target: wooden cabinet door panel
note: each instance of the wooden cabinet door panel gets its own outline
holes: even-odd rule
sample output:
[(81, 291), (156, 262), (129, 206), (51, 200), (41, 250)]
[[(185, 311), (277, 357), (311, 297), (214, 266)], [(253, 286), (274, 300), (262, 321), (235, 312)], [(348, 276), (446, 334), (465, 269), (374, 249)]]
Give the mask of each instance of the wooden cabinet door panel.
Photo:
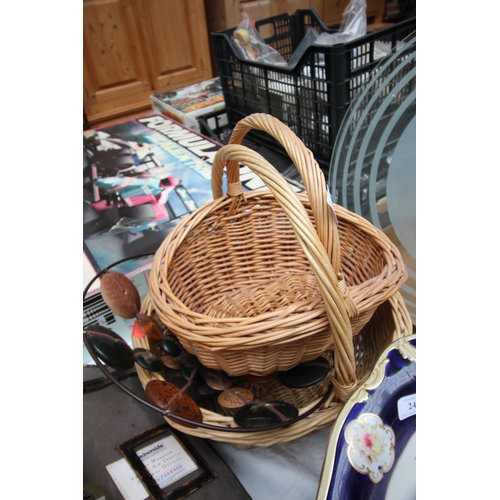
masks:
[(123, 99), (130, 101), (130, 97), (138, 94), (150, 92), (151, 87), (141, 46), (139, 33), (133, 6), (130, 0), (84, 0), (83, 54), (84, 70), (84, 105), (89, 116), (105, 112), (106, 109), (119, 105), (116, 101)]
[(315, 10), (318, 15), (322, 18), (323, 6), (323, 0), (272, 0), (272, 16), (286, 12), (290, 15), (294, 13), (299, 9), (311, 9)]
[(150, 79), (156, 92), (179, 87), (211, 78), (212, 74), (210, 59), (209, 44), (203, 0), (178, 1), (174, 0), (142, 0), (143, 14), (141, 21), (145, 47), (149, 63)]

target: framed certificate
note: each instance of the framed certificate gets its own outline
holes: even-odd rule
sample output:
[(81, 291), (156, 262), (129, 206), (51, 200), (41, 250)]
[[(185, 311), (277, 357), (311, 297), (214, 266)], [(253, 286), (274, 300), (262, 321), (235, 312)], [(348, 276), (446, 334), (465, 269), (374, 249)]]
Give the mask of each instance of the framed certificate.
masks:
[(165, 423), (154, 428), (150, 429), (127, 441), (118, 445), (117, 448), (127, 461), (138, 477), (151, 498), (155, 500), (181, 500), (217, 477), (216, 473), (203, 459), (192, 444), (180, 433)]

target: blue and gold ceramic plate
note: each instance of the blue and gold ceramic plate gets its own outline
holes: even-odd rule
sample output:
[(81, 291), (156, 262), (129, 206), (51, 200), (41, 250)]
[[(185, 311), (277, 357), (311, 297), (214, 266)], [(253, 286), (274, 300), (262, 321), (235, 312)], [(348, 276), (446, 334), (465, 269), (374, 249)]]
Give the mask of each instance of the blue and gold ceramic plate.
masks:
[(344, 407), (332, 430), (327, 447), (316, 500), (412, 500), (416, 498), (416, 336), (412, 335), (395, 341), (380, 357), (370, 377), (353, 395)]

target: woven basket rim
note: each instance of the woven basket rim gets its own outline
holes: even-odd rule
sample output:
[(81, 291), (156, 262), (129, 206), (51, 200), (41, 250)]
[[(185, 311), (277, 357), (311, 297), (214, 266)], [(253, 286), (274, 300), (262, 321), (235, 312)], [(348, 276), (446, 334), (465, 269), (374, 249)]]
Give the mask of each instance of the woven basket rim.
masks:
[[(334, 204), (338, 219), (357, 223), (357, 229), (369, 235), (375, 243), (378, 238), (386, 245), (377, 245), (385, 260), (384, 272), (360, 284), (346, 285), (351, 296), (359, 296), (363, 297), (357, 303), (359, 312), (363, 313), (365, 309), (372, 308), (374, 301), (382, 302), (382, 299), (376, 299), (386, 290), (397, 291), (406, 279), (406, 269), (397, 253), (397, 249), (383, 232), (374, 226), (367, 225), (366, 219), (338, 205)], [(254, 333), (247, 335), (241, 332), (241, 328), (250, 322), (253, 326), (257, 321), (265, 322), (273, 320), (282, 315), (286, 307), (278, 308), (274, 311), (260, 314), (251, 318), (233, 316), (221, 318), (217, 318), (195, 311), (171, 293), (168, 307), (175, 313), (182, 313), (174, 320), (191, 328), (193, 336), (197, 336), (199, 342), (204, 342), (215, 334), (230, 338), (234, 333), (234, 329), (238, 328), (238, 335), (242, 340), (242, 345), (246, 344), (246, 339), (253, 340), (265, 337), (269, 325), (262, 324), (262, 332), (258, 334)], [(180, 231), (170, 233), (155, 255), (153, 265), (153, 272), (164, 266), (168, 267), (170, 260), (166, 261), (161, 247), (169, 248), (172, 256), (191, 232), (196, 230), (197, 224), (191, 224), (225, 206), (232, 200), (226, 195), (222, 199), (215, 200), (207, 205), (202, 217), (197, 213), (192, 213), (183, 220), (183, 227)], [(158, 284), (156, 280), (151, 280), (151, 286), (160, 293), (169, 287), (168, 283)], [(244, 193), (248, 198), (265, 196), (272, 197), (272, 193), (264, 191)], [(377, 286), (376, 297), (369, 286), (380, 280), (384, 284)], [(307, 205), (308, 200), (307, 195), (299, 193), (298, 197)], [(190, 321), (183, 315), (189, 309), (189, 314), (196, 322)], [(318, 307), (318, 316), (325, 314), (325, 307)], [(392, 266), (392, 274), (388, 265), (392, 261), (401, 265)], [(221, 327), (214, 326), (217, 322)], [(207, 322), (205, 327), (202, 322)], [(388, 278), (392, 275), (392, 281)]]
[[(261, 447), (270, 446), (274, 444), (286, 444), (328, 425), (333, 424), (345, 404), (330, 399), (324, 407), (291, 426), (277, 431), (269, 431), (242, 433), (235, 434), (223, 430), (214, 431), (201, 428), (189, 429), (170, 419), (164, 418), (172, 426), (181, 431), (197, 437), (206, 438), (229, 443), (241, 448), (245, 448), (253, 446)], [(392, 341), (414, 334), (412, 321), (401, 294), (397, 292), (387, 300), (390, 305), (394, 327)], [(204, 422), (222, 427), (237, 427), (231, 416), (225, 416), (201, 407)], [(157, 379), (164, 380), (161, 376), (155, 373), (149, 372), (137, 365), (137, 373), (144, 389), (149, 380)], [(146, 336), (142, 339), (132, 337), (133, 347), (149, 347), (149, 341)], [(321, 394), (307, 405), (298, 409), (300, 415), (319, 402)], [(143, 303), (143, 311), (147, 313), (152, 311), (152, 306), (147, 295)], [(363, 378), (357, 381), (357, 387), (361, 386), (371, 373), (367, 372)]]

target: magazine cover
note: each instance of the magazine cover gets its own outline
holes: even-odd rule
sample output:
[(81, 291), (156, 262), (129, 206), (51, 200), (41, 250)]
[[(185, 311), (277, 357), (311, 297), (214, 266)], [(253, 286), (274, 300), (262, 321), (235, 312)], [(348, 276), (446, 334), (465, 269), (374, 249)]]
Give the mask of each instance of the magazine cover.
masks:
[[(144, 117), (110, 126), (84, 132), (83, 217), (83, 236), (84, 252), (91, 265), (96, 272), (119, 260), (137, 255), (155, 251), (174, 226), (186, 215), (212, 200), (211, 181), (211, 164), (215, 154), (221, 145), (162, 115), (156, 113)], [(118, 271), (127, 273), (138, 267), (138, 262), (127, 262)]]

